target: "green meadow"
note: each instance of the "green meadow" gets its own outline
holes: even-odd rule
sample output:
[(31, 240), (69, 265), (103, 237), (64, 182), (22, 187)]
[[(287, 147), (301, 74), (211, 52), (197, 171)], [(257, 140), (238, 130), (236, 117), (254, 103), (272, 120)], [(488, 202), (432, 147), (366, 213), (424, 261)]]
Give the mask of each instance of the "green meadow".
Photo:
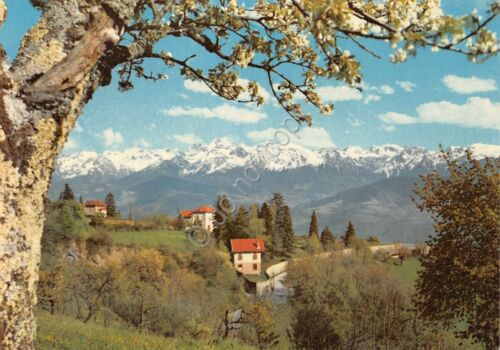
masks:
[(51, 315), (45, 312), (41, 312), (38, 316), (37, 349), (42, 350), (192, 350), (213, 350), (217, 349), (226, 350), (246, 350), (255, 349), (242, 344), (230, 342), (219, 342), (215, 344), (206, 344), (202, 341), (198, 340), (190, 340), (175, 338), (167, 338), (143, 333), (125, 328), (118, 328), (106, 327), (92, 323), (84, 323), (78, 320), (72, 318), (59, 315)]
[(157, 248), (161, 246), (166, 246), (179, 253), (188, 253), (196, 250), (198, 246), (189, 241), (184, 232), (171, 230), (144, 230), (142, 231), (110, 231), (109, 234), (112, 240), (115, 245), (134, 245), (146, 248)]
[(409, 258), (404, 261), (402, 265), (393, 265), (393, 269), (401, 278), (403, 282), (409, 287), (413, 288), (418, 276), (418, 271), (421, 267), (421, 264), (418, 258)]

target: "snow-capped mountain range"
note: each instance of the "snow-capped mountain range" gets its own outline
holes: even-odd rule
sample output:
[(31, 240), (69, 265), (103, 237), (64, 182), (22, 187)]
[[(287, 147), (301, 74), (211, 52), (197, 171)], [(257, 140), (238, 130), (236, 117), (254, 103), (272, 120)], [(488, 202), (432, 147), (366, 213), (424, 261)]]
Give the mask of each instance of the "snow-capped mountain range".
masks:
[[(442, 162), (437, 151), (432, 151), (417, 147), (407, 147), (396, 145), (387, 145), (377, 146), (366, 149), (354, 146), (343, 149), (310, 149), (294, 144), (279, 147), (262, 145), (250, 146), (235, 144), (225, 139), (216, 139), (207, 145), (195, 145), (185, 151), (173, 149), (162, 149), (132, 148), (122, 151), (107, 151), (101, 154), (87, 151), (67, 155), (63, 154), (59, 157), (56, 173), (61, 179), (70, 179), (82, 176), (102, 176), (123, 177), (142, 170), (158, 166), (166, 161), (178, 166), (180, 175), (223, 173), (236, 168), (243, 168), (251, 166), (269, 171), (280, 171), (310, 167), (315, 168), (327, 165), (339, 167), (351, 166), (364, 168), (370, 171), (387, 177), (396, 176), (403, 170), (411, 170), (417, 167), (433, 168)], [(473, 144), (469, 147), (478, 158), (491, 157), (500, 157), (500, 145)], [(465, 147), (449, 147), (455, 157), (463, 156)]]
[[(112, 192), (121, 211), (126, 215), (132, 205), (134, 217), (155, 213), (166, 213), (176, 216), (178, 210), (214, 203), (218, 194), (226, 193), (236, 205), (247, 205), (251, 203), (261, 203), (269, 199), (273, 192), (281, 192), (292, 211), (295, 230), (298, 234), (306, 233), (312, 210), (316, 210), (320, 226), (328, 226), (337, 234), (343, 230), (348, 221), (353, 221), (359, 235), (378, 235), (382, 240), (409, 242), (421, 241), (434, 231), (427, 215), (419, 212), (412, 200), (414, 185), (420, 181), (418, 176), (435, 169), (442, 171), (445, 166), (437, 151), (416, 147), (405, 147), (397, 145), (386, 145), (369, 148), (351, 147), (343, 149), (310, 149), (295, 145), (289, 145), (278, 148), (264, 145), (250, 146), (236, 144), (224, 139), (217, 139), (207, 145), (196, 145), (187, 150), (163, 150), (133, 148), (123, 151), (109, 151), (102, 154), (84, 152), (60, 156), (48, 196), (54, 199), (58, 197), (65, 183), (70, 184), (75, 194), (86, 199), (103, 199), (107, 193)], [(474, 144), (469, 147), (477, 158), (500, 157), (500, 146), (494, 145)], [(449, 147), (454, 158), (464, 157), (465, 147)]]

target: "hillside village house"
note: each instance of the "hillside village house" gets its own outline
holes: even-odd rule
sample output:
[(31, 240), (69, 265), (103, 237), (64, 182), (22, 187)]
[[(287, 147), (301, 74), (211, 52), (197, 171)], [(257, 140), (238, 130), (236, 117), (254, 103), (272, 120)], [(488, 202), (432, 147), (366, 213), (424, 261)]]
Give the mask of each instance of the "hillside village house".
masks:
[(245, 275), (261, 275), (261, 268), (262, 254), (265, 249), (263, 239), (230, 239), (231, 247), (231, 252), (235, 269), (239, 272)]
[(105, 218), (107, 215), (107, 210), (106, 205), (103, 201), (97, 200), (86, 200), (84, 204), (84, 210), (86, 215), (90, 216), (94, 216), (98, 214), (102, 214)]
[(215, 210), (208, 206), (204, 206), (191, 210), (182, 210), (180, 213), (183, 219), (187, 225), (194, 225), (195, 223), (199, 223), (201, 227), (209, 233), (212, 233), (213, 229), (214, 215)]

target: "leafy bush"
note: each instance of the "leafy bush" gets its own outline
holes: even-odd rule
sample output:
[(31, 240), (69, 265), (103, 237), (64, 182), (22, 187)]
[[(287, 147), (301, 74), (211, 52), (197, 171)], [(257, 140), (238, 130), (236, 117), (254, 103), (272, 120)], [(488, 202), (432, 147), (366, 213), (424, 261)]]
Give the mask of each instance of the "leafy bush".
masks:
[(76, 201), (66, 200), (59, 200), (48, 205), (46, 217), (42, 237), (42, 250), (45, 255), (58, 256), (58, 248), (67, 246), (70, 241), (78, 237), (86, 235), (91, 231), (82, 205)]

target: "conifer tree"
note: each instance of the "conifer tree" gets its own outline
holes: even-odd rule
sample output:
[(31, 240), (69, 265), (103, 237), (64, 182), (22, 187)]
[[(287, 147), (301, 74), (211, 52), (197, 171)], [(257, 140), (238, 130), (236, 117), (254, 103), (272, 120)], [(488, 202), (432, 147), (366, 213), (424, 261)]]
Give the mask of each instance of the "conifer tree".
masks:
[(84, 204), (84, 202), (83, 195), (80, 194), (79, 198), (79, 202), (80, 204)]
[(238, 226), (239, 225), (242, 229), (245, 233), (248, 229), (250, 221), (249, 213), (248, 212), (244, 206), (240, 206), (237, 211), (235, 219)]
[(264, 220), (260, 217), (259, 208), (258, 204), (255, 203), (250, 206), (249, 211), (249, 224), (248, 231), (253, 235), (257, 236), (261, 236), (264, 232)]
[(264, 226), (265, 232), (264, 230), (265, 235), (269, 236), (273, 236), (273, 225), (274, 227), (273, 220), (273, 214), (270, 205), (266, 202), (265, 201), (262, 205), (260, 212), (260, 216), (264, 221)]
[(116, 206), (116, 205), (113, 194), (111, 192), (106, 195), (105, 200), (107, 215), (109, 217), (116, 217), (118, 213)]
[(311, 217), (311, 219), (309, 229), (309, 237), (312, 237), (313, 235), (317, 238), (319, 238), (318, 227), (317, 218), (315, 210), (313, 210)]
[(294, 236), (293, 225), (289, 207), (286, 204), (282, 194), (278, 193), (274, 193), (273, 198), (271, 201), (271, 205), (275, 208), (276, 212), (274, 220), (272, 240), (272, 245), (271, 249), (274, 256), (283, 257), (290, 257), (294, 249)]
[(59, 197), (60, 200), (69, 201), (74, 201), (75, 199), (74, 194), (69, 184), (65, 184), (64, 188)]
[(291, 257), (293, 253), (294, 249), (294, 245), (295, 241), (294, 234), (292, 218), (289, 207), (286, 205), (284, 205), (283, 210), (284, 219), (283, 222), (284, 227), (283, 234), (283, 252), (286, 257)]
[(214, 229), (214, 234), (217, 238), (217, 242), (223, 241), (226, 246), (230, 249), (230, 239), (247, 238), (249, 237), (248, 233), (249, 217), (247, 210), (244, 206), (239, 207), (235, 215), (232, 214), (232, 204), (226, 196), (219, 196), (216, 205), (217, 208), (215, 216), (216, 221)]
[(229, 227), (228, 227), (230, 239), (245, 238), (249, 238), (248, 231), (248, 226), (249, 220), (247, 211), (244, 206), (240, 206), (234, 218), (230, 223)]
[(223, 234), (223, 238), (226, 245), (229, 250), (230, 246), (230, 239), (250, 238), (242, 222), (237, 217), (233, 218), (232, 216), (228, 216), (222, 230)]
[(222, 240), (224, 240), (224, 227), (226, 223), (227, 217), (231, 215), (230, 208), (231, 205), (226, 195), (218, 195), (216, 200), (215, 207), (216, 209), (214, 215), (214, 228), (212, 233), (218, 244)]
[(283, 240), (285, 223), (284, 222), (284, 201), (282, 193), (274, 193), (272, 198), (270, 202), (270, 209), (274, 207), (275, 213), (273, 222), (272, 239), (272, 252), (273, 256), (283, 256)]
[(334, 244), (335, 240), (333, 235), (331, 231), (327, 225), (322, 232), (321, 235), (321, 244), (322, 244), (324, 248), (328, 247)]
[(342, 237), (342, 239), (346, 247), (348, 247), (352, 244), (356, 234), (355, 229), (351, 221), (349, 221), (345, 234)]
[(259, 207), (257, 203), (254, 203), (249, 206), (249, 215), (250, 219), (260, 218)]

